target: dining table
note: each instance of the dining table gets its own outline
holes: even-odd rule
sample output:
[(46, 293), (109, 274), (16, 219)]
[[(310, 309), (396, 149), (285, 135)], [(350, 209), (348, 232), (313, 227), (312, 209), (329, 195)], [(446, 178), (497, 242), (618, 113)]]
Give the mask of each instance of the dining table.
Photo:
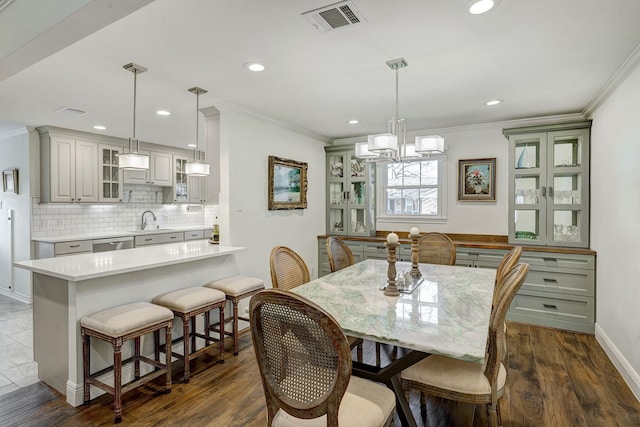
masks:
[[(402, 370), (432, 354), (478, 363), (484, 362), (496, 272), (492, 269), (430, 264), (418, 264), (421, 277), (417, 280), (405, 280), (413, 264), (405, 262), (396, 262), (401, 291), (399, 296), (386, 296), (383, 289), (387, 282), (388, 261), (378, 259), (368, 259), (316, 279), (290, 290), (318, 305), (335, 318), (346, 335), (395, 346), (403, 349), (385, 366), (376, 366), (354, 361), (351, 374), (383, 383), (396, 393), (396, 409), (403, 426), (417, 426), (402, 388), (400, 376)], [(411, 290), (410, 283), (418, 285)]]

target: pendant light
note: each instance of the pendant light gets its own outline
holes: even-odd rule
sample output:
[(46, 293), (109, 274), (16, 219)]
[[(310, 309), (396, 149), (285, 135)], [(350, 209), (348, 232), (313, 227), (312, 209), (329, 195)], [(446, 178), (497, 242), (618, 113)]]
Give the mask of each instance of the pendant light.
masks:
[(123, 68), (133, 73), (134, 73), (134, 86), (133, 109), (133, 132), (132, 137), (129, 138), (129, 152), (118, 155), (118, 162), (119, 168), (133, 170), (149, 170), (149, 156), (139, 153), (139, 141), (136, 137), (136, 93), (137, 75), (147, 71), (147, 68), (138, 65), (133, 63), (130, 63), (123, 66)]
[(193, 87), (187, 90), (196, 95), (196, 141), (193, 156), (193, 162), (186, 162), (185, 169), (186, 175), (193, 176), (209, 176), (210, 172), (210, 165), (207, 163), (201, 162), (201, 151), (198, 149), (199, 145), (199, 96), (208, 92), (207, 90), (197, 87)]

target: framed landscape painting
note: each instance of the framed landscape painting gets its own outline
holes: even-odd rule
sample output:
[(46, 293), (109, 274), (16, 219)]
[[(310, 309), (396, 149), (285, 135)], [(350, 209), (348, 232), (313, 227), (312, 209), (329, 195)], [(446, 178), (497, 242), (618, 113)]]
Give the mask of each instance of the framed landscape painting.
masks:
[(496, 158), (486, 158), (484, 159), (475, 159), (459, 160), (459, 165), (458, 170), (459, 174), (458, 195), (458, 200), (463, 201), (496, 201), (495, 193), (496, 171)]
[(269, 169), (268, 210), (295, 209), (303, 209), (307, 208), (307, 163), (275, 157), (276, 156), (269, 156)]

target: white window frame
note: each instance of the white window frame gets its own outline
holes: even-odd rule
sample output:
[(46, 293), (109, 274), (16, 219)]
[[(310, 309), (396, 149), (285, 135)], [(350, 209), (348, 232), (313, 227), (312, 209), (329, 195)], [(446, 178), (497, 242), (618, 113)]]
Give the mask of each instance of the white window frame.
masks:
[[(377, 210), (376, 222), (419, 223), (445, 223), (447, 219), (447, 202), (446, 198), (447, 190), (447, 154), (433, 155), (429, 158), (416, 159), (417, 161), (434, 160), (438, 160), (438, 185), (436, 186), (438, 191), (437, 203), (438, 207), (438, 213), (434, 215), (409, 215), (387, 214), (386, 211), (387, 202), (386, 198), (387, 180), (387, 165), (392, 162), (383, 162), (376, 165), (377, 184), (376, 187), (376, 212)], [(410, 186), (412, 189), (416, 186)]]

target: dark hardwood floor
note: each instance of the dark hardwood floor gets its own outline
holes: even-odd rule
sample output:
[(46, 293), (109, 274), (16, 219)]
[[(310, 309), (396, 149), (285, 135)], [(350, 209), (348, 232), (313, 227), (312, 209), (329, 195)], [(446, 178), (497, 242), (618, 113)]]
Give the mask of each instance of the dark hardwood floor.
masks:
[[(572, 426), (640, 426), (640, 405), (593, 336), (512, 323), (508, 324), (508, 386), (501, 404), (504, 426), (546, 426), (553, 427)], [(122, 425), (151, 426), (266, 426), (263, 391), (249, 336), (243, 336), (240, 355), (235, 357), (228, 353), (224, 364), (213, 364), (215, 352), (201, 356), (192, 365), (192, 377), (189, 384), (175, 383), (170, 394), (161, 394), (161, 387), (152, 384), (127, 393), (123, 399), (124, 412)], [(106, 395), (96, 399), (88, 406), (73, 408), (65, 402), (64, 396), (41, 382), (7, 395), (0, 397), (0, 426), (90, 426), (113, 425), (112, 398)], [(412, 409), (421, 426), (486, 426), (487, 422), (484, 408), (434, 398), (429, 400), (425, 414), (420, 414), (418, 394), (411, 394)], [(365, 345), (365, 358), (374, 359), (374, 346), (368, 341)], [(179, 378), (180, 370), (176, 364), (175, 378)]]

